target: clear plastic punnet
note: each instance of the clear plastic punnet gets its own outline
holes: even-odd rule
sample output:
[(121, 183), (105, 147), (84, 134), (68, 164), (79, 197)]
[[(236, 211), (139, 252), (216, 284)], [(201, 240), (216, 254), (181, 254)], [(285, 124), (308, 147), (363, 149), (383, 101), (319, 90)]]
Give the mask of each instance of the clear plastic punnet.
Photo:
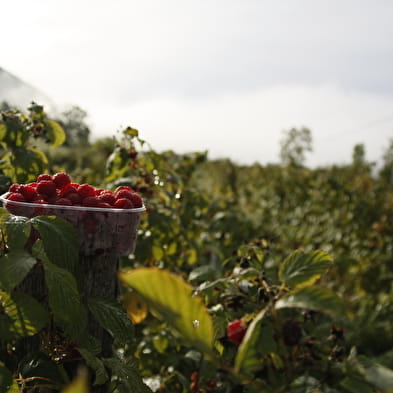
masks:
[(141, 213), (147, 209), (143, 206), (139, 208), (127, 209), (105, 208), (78, 206), (70, 206), (29, 203), (25, 202), (11, 201), (7, 199), (8, 192), (0, 196), (0, 200), (5, 208), (12, 214), (18, 216), (22, 216), (30, 218), (38, 216), (56, 216), (66, 220), (74, 226), (77, 230), (80, 252), (83, 255), (98, 255), (106, 253), (110, 253), (118, 255), (126, 255), (133, 252), (135, 248), (140, 217)]

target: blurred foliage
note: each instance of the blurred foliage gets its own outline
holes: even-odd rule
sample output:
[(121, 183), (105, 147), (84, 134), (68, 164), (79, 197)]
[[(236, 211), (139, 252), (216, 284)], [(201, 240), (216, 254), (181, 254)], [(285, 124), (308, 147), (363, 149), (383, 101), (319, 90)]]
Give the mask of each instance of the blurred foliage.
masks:
[[(119, 359), (102, 359), (80, 350), (99, 382), (105, 380), (105, 370), (110, 369), (117, 375), (131, 375), (138, 381), (136, 369), (153, 390), (163, 392), (245, 392), (318, 392), (335, 393), (390, 392), (393, 388), (393, 225), (392, 142), (384, 154), (382, 167), (377, 171), (374, 164), (367, 162), (364, 145), (355, 145), (351, 164), (310, 169), (305, 166), (305, 154), (311, 151), (312, 133), (307, 129), (293, 129), (285, 133), (281, 146), (282, 165), (239, 165), (229, 160), (210, 160), (205, 152), (178, 154), (172, 151), (156, 152), (140, 136), (138, 130), (128, 127), (115, 136), (78, 146), (45, 147), (49, 171), (65, 170), (80, 182), (113, 189), (122, 185), (130, 186), (143, 196), (147, 209), (141, 220), (135, 253), (121, 258), (121, 277), (123, 284), (120, 299), (133, 322), (132, 332), (125, 336), (118, 328), (120, 338), (114, 343)], [(239, 319), (246, 332), (241, 344), (229, 340), (228, 323)], [(102, 303), (101, 319), (110, 321), (116, 307), (111, 303)], [(113, 380), (112, 391), (131, 391), (124, 378), (118, 385)], [(2, 229), (5, 235), (3, 247), (15, 241), (9, 226)], [(24, 275), (29, 268), (30, 259), (25, 258), (22, 264)], [(11, 385), (16, 376), (4, 371), (5, 378)], [(64, 275), (64, 283), (73, 288), (69, 275)], [(199, 336), (198, 325), (205, 320)], [(70, 318), (76, 318), (70, 305)], [(214, 339), (211, 343), (211, 325)], [(13, 275), (12, 283), (19, 278)]]

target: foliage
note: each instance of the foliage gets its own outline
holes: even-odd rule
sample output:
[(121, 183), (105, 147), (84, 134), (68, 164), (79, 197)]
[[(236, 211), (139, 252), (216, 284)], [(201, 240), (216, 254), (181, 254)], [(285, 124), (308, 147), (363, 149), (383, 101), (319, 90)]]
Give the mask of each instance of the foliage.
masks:
[[(139, 135), (136, 129), (127, 127), (116, 139), (85, 147), (85, 157), (93, 156), (97, 147), (107, 159), (105, 168), (98, 161), (87, 170), (83, 167), (90, 159), (75, 166), (75, 172), (84, 178), (97, 179), (96, 185), (114, 189), (127, 184), (144, 196), (148, 213), (142, 216), (135, 253), (121, 258), (119, 276), (122, 286), (119, 299), (92, 297), (86, 301), (82, 298), (83, 286), (78, 277), (77, 240), (72, 226), (56, 217), (17, 218), (3, 214), (0, 266), (0, 330), (2, 339), (0, 357), (0, 385), (4, 391), (52, 391), (81, 392), (102, 387), (114, 392), (146, 392), (151, 390), (163, 392), (250, 392), (318, 392), (335, 393), (390, 392), (393, 388), (393, 338), (392, 235), (393, 191), (391, 179), (382, 172), (375, 176), (359, 147), (351, 165), (311, 169), (304, 167), (305, 153), (311, 149), (311, 132), (306, 129), (292, 131), (282, 147), (284, 166), (239, 166), (228, 160), (210, 161), (205, 153), (177, 154), (171, 151), (156, 153)], [(92, 315), (113, 339), (113, 357), (101, 356), (98, 341), (89, 337), (87, 326)], [(45, 293), (28, 295), (22, 286), (26, 277), (41, 268)], [(240, 345), (228, 339), (227, 326), (233, 320), (240, 320), (247, 330)], [(18, 347), (26, 338), (35, 339), (35, 346), (25, 359), (19, 358)], [(75, 160), (72, 148), (63, 147), (63, 167), (71, 168)], [(90, 374), (89, 380), (75, 372), (76, 364), (83, 364)], [(15, 160), (15, 173), (27, 177), (22, 161)], [(4, 155), (13, 148), (6, 140)], [(390, 163), (387, 151), (386, 169)]]

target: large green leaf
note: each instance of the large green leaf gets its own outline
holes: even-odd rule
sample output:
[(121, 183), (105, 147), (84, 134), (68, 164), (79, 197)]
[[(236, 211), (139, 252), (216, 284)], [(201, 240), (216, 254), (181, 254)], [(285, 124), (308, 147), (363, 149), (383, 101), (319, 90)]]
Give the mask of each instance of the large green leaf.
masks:
[(201, 351), (212, 352), (214, 343), (214, 330), (212, 320), (200, 298), (193, 295), (193, 288), (180, 277), (172, 274), (167, 271), (155, 268), (141, 268), (119, 274), (121, 281), (137, 291), (154, 312), (171, 326), (185, 339)]
[(43, 242), (44, 249), (49, 259), (54, 263), (61, 267), (73, 272), (78, 264), (78, 247), (76, 231), (72, 224), (58, 217), (48, 216), (40, 216), (31, 219), (31, 222), (40, 234)]
[(5, 227), (7, 235), (7, 245), (11, 250), (24, 248), (30, 234), (31, 229), (31, 225), (27, 217), (9, 215), (5, 222)]
[(50, 142), (53, 147), (57, 147), (61, 145), (65, 142), (66, 138), (66, 135), (63, 129), (60, 125), (60, 124), (52, 120), (47, 120), (46, 122), (46, 126), (47, 136)]
[(67, 326), (78, 325), (80, 329), (84, 329), (80, 322), (85, 320), (82, 317), (82, 307), (76, 281), (74, 277), (70, 272), (51, 263), (45, 262), (44, 264), (45, 278), (48, 290), (48, 302), (56, 320)]
[(14, 250), (0, 258), (0, 288), (8, 292), (12, 291), (26, 276), (35, 264), (37, 260), (27, 252), (23, 250)]
[(115, 302), (114, 300), (102, 298), (90, 298), (88, 302), (88, 306), (90, 310), (99, 323), (121, 344), (124, 345), (130, 342), (133, 338), (133, 327), (129, 318), (126, 312), (119, 303)]
[(0, 301), (3, 305), (5, 314), (10, 318), (11, 325), (10, 328), (10, 332), (13, 336), (18, 337), (30, 336), (39, 332), (49, 320), (49, 316), (47, 312), (40, 304), (37, 300), (21, 292), (14, 292), (10, 294), (0, 290)]
[(279, 271), (279, 278), (282, 282), (291, 287), (299, 286), (312, 285), (315, 281), (319, 279), (321, 274), (325, 272), (332, 262), (332, 257), (324, 251), (317, 250), (309, 253), (305, 253), (299, 250), (298, 250), (289, 255), (281, 265)]
[[(266, 312), (266, 309), (262, 309), (253, 320), (249, 326), (236, 355), (235, 366), (236, 371), (249, 375), (261, 367), (261, 349), (267, 354), (271, 350), (264, 351), (264, 348), (259, 348), (258, 342), (261, 336), (265, 334), (264, 330), (262, 326)], [(268, 340), (273, 340), (270, 330)]]
[(333, 292), (325, 288), (314, 286), (310, 286), (308, 287), (302, 287), (289, 292), (275, 304), (275, 308), (279, 309), (284, 308), (302, 308), (321, 312), (335, 316), (343, 316), (347, 314), (346, 306), (342, 300)]

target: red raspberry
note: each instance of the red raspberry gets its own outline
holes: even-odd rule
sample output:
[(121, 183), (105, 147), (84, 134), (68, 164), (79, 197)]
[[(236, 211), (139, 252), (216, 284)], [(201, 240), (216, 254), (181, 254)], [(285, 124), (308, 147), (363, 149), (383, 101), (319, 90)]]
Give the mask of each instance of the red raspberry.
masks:
[(115, 198), (118, 199), (124, 198), (132, 200), (132, 192), (128, 190), (124, 189), (121, 189), (115, 193)]
[(46, 200), (42, 199), (38, 199), (34, 200), (34, 203), (37, 204), (48, 204), (48, 202)]
[(132, 193), (131, 196), (131, 201), (134, 207), (135, 208), (139, 208), (143, 206), (143, 201), (141, 197), (137, 194), (136, 193)]
[(71, 192), (64, 196), (64, 197), (71, 201), (71, 202), (73, 205), (77, 205), (81, 203), (82, 201), (82, 197), (76, 192)]
[(69, 194), (70, 193), (77, 193), (77, 188), (79, 188), (71, 184), (67, 184), (60, 190), (59, 195), (63, 197)]
[(16, 183), (12, 184), (9, 188), (8, 191), (12, 193), (18, 193), (19, 191), (20, 185)]
[(37, 196), (37, 192), (34, 187), (29, 186), (25, 186), (23, 183), (19, 188), (19, 192), (23, 195), (27, 202), (33, 201), (36, 197)]
[(121, 198), (116, 200), (113, 206), (116, 208), (123, 209), (132, 209), (133, 207), (133, 206), (132, 202), (128, 199), (125, 198)]
[(71, 183), (71, 180), (69, 175), (65, 173), (57, 173), (53, 176), (53, 180), (57, 187), (58, 188), (60, 189), (67, 185)]
[(71, 206), (72, 204), (72, 203), (69, 199), (65, 198), (61, 198), (57, 199), (55, 203), (56, 205), (60, 205)]
[(125, 186), (120, 186), (116, 188), (115, 193), (121, 190), (126, 190), (131, 192), (135, 192), (134, 191), (131, 187)]
[(106, 190), (101, 188), (95, 190), (95, 195), (98, 196), (102, 193), (107, 191)]
[(35, 199), (34, 202), (35, 204), (37, 200), (42, 200), (46, 201), (48, 197), (47, 195), (43, 194), (37, 194)]
[(227, 336), (229, 340), (239, 345), (242, 341), (246, 333), (247, 329), (244, 325), (242, 321), (243, 320), (237, 319), (228, 324), (227, 329)]
[(49, 180), (42, 180), (37, 184), (37, 188), (36, 189), (38, 194), (44, 194), (49, 196), (57, 194), (56, 193), (56, 185), (53, 181)]
[(13, 201), (22, 202), (26, 202), (26, 200), (22, 194), (21, 193), (13, 192), (7, 196), (7, 198), (8, 200)]
[(104, 202), (99, 202), (97, 206), (97, 207), (102, 208), (112, 208), (113, 206), (108, 203)]
[(100, 201), (96, 196), (88, 196), (84, 198), (83, 197), (82, 204), (84, 206), (93, 207), (97, 207)]
[(53, 180), (51, 175), (47, 174), (42, 174), (37, 177), (37, 182), (39, 182), (43, 180), (48, 180), (52, 181)]
[(109, 203), (107, 204), (112, 205), (114, 204), (116, 199), (114, 195), (111, 191), (108, 191), (101, 193), (98, 197), (99, 200), (105, 203)]
[(32, 201), (37, 198), (37, 193), (35, 188), (29, 185), (21, 185), (19, 188), (19, 192), (23, 195), (27, 202), (28, 201)]
[(47, 203), (50, 204), (54, 205), (56, 204), (58, 199), (60, 199), (56, 194), (54, 195), (48, 196), (47, 199)]
[(81, 184), (78, 188), (78, 194), (83, 198), (85, 198), (91, 196), (95, 196), (95, 188), (92, 186), (88, 184)]

